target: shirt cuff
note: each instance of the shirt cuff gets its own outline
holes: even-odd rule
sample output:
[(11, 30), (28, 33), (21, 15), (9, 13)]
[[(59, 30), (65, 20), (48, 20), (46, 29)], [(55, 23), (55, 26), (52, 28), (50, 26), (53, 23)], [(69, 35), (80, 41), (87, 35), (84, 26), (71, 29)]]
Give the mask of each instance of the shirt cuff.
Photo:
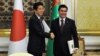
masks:
[(79, 48), (75, 48), (73, 49), (77, 49)]

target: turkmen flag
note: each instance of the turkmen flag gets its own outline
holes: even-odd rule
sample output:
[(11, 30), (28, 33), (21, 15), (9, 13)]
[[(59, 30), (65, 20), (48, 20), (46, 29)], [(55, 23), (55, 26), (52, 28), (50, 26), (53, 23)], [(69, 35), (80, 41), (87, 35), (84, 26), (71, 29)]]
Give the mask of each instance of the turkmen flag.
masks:
[[(60, 0), (53, 0), (51, 1), (52, 3), (52, 7), (51, 20), (52, 20), (56, 19), (59, 15), (58, 10), (58, 8), (60, 4)], [(47, 56), (54, 56), (53, 53), (53, 40), (49, 39), (48, 41), (47, 48)]]
[(59, 15), (58, 10), (60, 4), (60, 0), (52, 0), (53, 2), (52, 7), (51, 20), (52, 20), (56, 19)]

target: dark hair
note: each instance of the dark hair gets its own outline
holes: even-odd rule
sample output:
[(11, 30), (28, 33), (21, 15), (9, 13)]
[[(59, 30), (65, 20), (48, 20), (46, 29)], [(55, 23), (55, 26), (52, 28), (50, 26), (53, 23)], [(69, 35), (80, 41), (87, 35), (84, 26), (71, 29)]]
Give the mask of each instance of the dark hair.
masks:
[(68, 11), (68, 7), (65, 5), (60, 5), (58, 9), (58, 11), (62, 8), (66, 8)]
[(39, 5), (44, 6), (42, 2), (38, 2), (33, 4), (33, 9), (36, 10), (37, 10), (38, 6), (41, 6)]

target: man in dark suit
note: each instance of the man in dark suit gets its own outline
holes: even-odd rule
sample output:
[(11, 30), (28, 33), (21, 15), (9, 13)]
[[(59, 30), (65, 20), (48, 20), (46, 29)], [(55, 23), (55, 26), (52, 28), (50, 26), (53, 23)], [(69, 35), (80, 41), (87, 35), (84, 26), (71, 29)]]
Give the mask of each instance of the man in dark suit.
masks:
[(55, 36), (54, 41), (54, 56), (72, 56), (72, 54), (70, 54), (68, 45), (68, 41), (72, 40), (73, 39), (74, 40), (74, 44), (75, 50), (77, 50), (79, 46), (77, 33), (76, 29), (75, 22), (74, 20), (70, 19), (67, 17), (66, 17), (68, 9), (66, 5), (60, 5), (58, 9), (59, 13), (59, 15), (60, 17), (56, 19), (51, 22), (51, 32), (53, 32)]
[(37, 56), (42, 56), (42, 53), (46, 52), (45, 51), (45, 37), (49, 37), (50, 34), (45, 32), (44, 29), (44, 27), (42, 23), (43, 17), (43, 16), (45, 9), (43, 3), (39, 2), (38, 2), (33, 5), (34, 13), (32, 17), (30, 18), (29, 23), (29, 36), (28, 49), (27, 47), (28, 53), (34, 54), (32, 55)]

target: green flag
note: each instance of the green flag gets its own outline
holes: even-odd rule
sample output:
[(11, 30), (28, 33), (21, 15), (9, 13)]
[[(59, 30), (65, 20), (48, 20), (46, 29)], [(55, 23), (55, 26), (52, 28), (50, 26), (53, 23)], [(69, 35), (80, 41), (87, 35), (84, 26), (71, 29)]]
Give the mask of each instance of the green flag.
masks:
[[(56, 19), (59, 15), (58, 10), (58, 8), (60, 4), (60, 0), (51, 0), (52, 4), (52, 8), (51, 19), (52, 20)], [(47, 56), (54, 56), (53, 53), (53, 40), (49, 39), (48, 41), (47, 48)]]

